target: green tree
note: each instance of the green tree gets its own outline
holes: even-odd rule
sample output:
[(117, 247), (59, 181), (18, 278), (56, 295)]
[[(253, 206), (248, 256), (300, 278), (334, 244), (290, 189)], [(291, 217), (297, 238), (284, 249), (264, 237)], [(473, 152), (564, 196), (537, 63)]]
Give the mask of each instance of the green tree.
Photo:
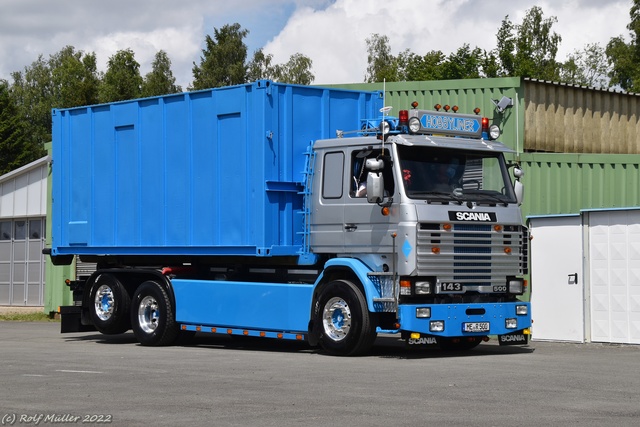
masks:
[(501, 71), (500, 62), (495, 49), (491, 51), (484, 51), (482, 56), (481, 63), (482, 77), (491, 78), (501, 77)]
[(470, 48), (469, 44), (465, 44), (455, 52), (449, 55), (442, 65), (443, 69), (442, 74), (442, 79), (456, 79), (479, 78), (483, 57), (482, 58), (483, 51), (477, 47), (473, 49)]
[(557, 17), (544, 18), (542, 8), (535, 6), (528, 10), (521, 24), (515, 26), (506, 16), (497, 34), (497, 46), (494, 55), (500, 60), (500, 74), (506, 76), (518, 76), (557, 81), (560, 79), (561, 64), (556, 59), (558, 48), (561, 41), (561, 36), (552, 30), (553, 24), (557, 23)]
[(275, 80), (276, 76), (276, 66), (272, 63), (273, 59), (273, 55), (264, 53), (262, 49), (255, 50), (252, 60), (249, 63), (247, 69), (247, 81), (255, 81), (264, 79), (271, 80)]
[(373, 34), (366, 39), (367, 49), (367, 58), (368, 64), (365, 76), (365, 82), (369, 83), (387, 81), (399, 81), (398, 63), (397, 58), (392, 55), (389, 43), (389, 38), (385, 35)]
[(42, 147), (35, 147), (33, 143), (27, 138), (26, 127), (26, 122), (21, 115), (17, 104), (11, 95), (8, 82), (4, 80), (0, 80), (0, 175), (2, 175), (40, 158), (45, 154)]
[(81, 50), (76, 52), (74, 46), (66, 46), (59, 52), (51, 56), (48, 62), (51, 74), (52, 88), (52, 96), (51, 105), (57, 108), (67, 108), (76, 106), (97, 104), (98, 100), (98, 94), (100, 83), (100, 75), (97, 70), (97, 63), (95, 53), (84, 54)]
[(43, 55), (39, 55), (38, 59), (32, 63), (29, 67), (25, 67), (24, 71), (12, 73), (13, 83), (11, 87), (11, 95), (17, 107), (19, 116), (25, 123), (26, 138), (29, 142), (28, 147), (36, 151), (35, 158), (39, 158), (44, 152), (44, 143), (51, 141), (51, 110), (55, 98), (53, 81), (50, 67)]
[(140, 97), (143, 80), (140, 74), (140, 64), (136, 61), (134, 52), (130, 49), (125, 49), (117, 52), (109, 58), (107, 65), (107, 70), (104, 76), (100, 90), (99, 97), (101, 102), (112, 102), (132, 99)]
[(287, 83), (307, 85), (311, 84), (315, 78), (311, 70), (312, 60), (308, 57), (299, 53), (292, 55), (287, 63), (281, 64), (273, 64), (273, 55), (269, 54), (264, 54), (263, 49), (255, 51), (252, 59), (247, 66), (247, 81), (254, 81), (264, 79)]
[(569, 55), (562, 67), (561, 81), (571, 84), (605, 89), (609, 88), (609, 77), (610, 69), (608, 65), (605, 50), (597, 43), (587, 44), (584, 49), (574, 51), (574, 53)]
[(275, 66), (275, 80), (280, 82), (305, 85), (311, 84), (315, 78), (311, 71), (312, 60), (308, 57), (297, 52), (296, 54), (292, 55), (287, 63)]
[[(43, 55), (39, 55), (38, 59), (22, 71), (12, 73), (13, 82), (10, 92), (16, 106), (19, 119), (23, 121), (24, 143), (24, 149), (32, 154), (22, 155), (16, 162), (23, 164), (26, 160), (31, 161), (41, 157), (45, 154), (43, 144), (51, 140), (51, 108), (64, 108), (82, 105), (95, 104), (98, 100), (97, 95), (100, 82), (100, 76), (97, 70), (95, 53), (85, 54), (81, 51), (77, 52), (72, 46), (66, 46), (59, 52), (50, 56), (48, 60), (44, 59)], [(18, 155), (13, 151), (11, 155)]]
[(239, 23), (225, 25), (220, 29), (214, 28), (214, 37), (207, 35), (205, 40), (206, 48), (202, 50), (199, 66), (194, 61), (193, 70), (194, 81), (191, 88), (197, 90), (245, 83), (247, 76), (247, 67), (245, 63), (247, 56), (247, 47), (243, 41), (249, 30), (242, 29)]
[(496, 36), (497, 40), (497, 46), (493, 54), (497, 58), (498, 66), (498, 75), (503, 76), (515, 76), (515, 55), (516, 47), (515, 26), (509, 19), (507, 15), (503, 20)]
[(441, 80), (443, 73), (442, 65), (447, 57), (440, 51), (433, 50), (422, 56), (414, 53), (407, 49), (399, 55), (397, 59), (399, 78), (400, 81), (416, 81)]
[(152, 71), (145, 75), (142, 85), (141, 94), (144, 97), (156, 96), (181, 92), (182, 88), (180, 86), (175, 84), (176, 79), (173, 75), (171, 68), (171, 61), (165, 51), (161, 50), (156, 53), (153, 63), (152, 61)]
[(626, 43), (623, 36), (613, 37), (606, 46), (605, 53), (611, 68), (609, 73), (611, 86), (618, 86), (627, 91), (634, 92), (640, 92), (640, 67), (638, 67), (640, 59), (640, 0), (634, 0), (630, 12), (630, 23), (626, 26), (630, 33), (631, 42)]

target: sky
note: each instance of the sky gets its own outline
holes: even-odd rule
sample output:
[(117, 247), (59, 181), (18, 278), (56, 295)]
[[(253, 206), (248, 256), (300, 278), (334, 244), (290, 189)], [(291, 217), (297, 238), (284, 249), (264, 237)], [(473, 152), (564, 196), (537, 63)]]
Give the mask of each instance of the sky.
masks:
[(561, 60), (592, 42), (605, 47), (611, 37), (630, 35), (627, 27), (632, 0), (555, 0), (537, 1), (513, 0), (228, 0), (0, 0), (0, 79), (11, 81), (11, 72), (22, 71), (41, 55), (46, 59), (68, 45), (86, 53), (96, 52), (99, 70), (105, 71), (108, 59), (119, 50), (131, 48), (141, 66), (142, 76), (149, 72), (156, 52), (164, 49), (172, 62), (172, 72), (185, 91), (193, 79), (193, 63), (199, 63), (206, 35), (214, 36), (214, 29), (238, 22), (249, 33), (245, 40), (250, 58), (258, 48), (273, 56), (274, 63), (285, 63), (295, 52), (311, 57), (315, 84), (360, 83), (364, 81), (367, 64), (366, 39), (373, 34), (388, 35), (392, 54), (396, 55), (407, 49), (421, 56), (435, 49), (448, 55), (465, 44), (487, 50), (495, 49), (497, 31), (506, 15), (513, 24), (519, 24), (532, 6), (541, 6), (545, 18), (558, 17), (553, 29), (562, 37), (557, 59)]

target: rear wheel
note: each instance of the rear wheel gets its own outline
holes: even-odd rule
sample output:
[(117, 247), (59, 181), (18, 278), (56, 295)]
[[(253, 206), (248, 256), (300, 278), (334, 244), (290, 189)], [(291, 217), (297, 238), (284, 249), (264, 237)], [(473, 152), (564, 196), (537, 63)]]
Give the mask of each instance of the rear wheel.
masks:
[(147, 281), (140, 285), (134, 294), (132, 301), (131, 316), (131, 323), (135, 336), (142, 345), (155, 346), (169, 345), (174, 342), (179, 332), (178, 326), (174, 317), (174, 308), (168, 294), (164, 288), (154, 281)]
[(365, 299), (360, 290), (352, 283), (341, 279), (330, 283), (323, 289), (317, 300), (314, 321), (320, 326), (320, 335), (319, 342), (322, 348), (330, 354), (346, 356), (361, 354), (370, 349), (376, 338), (375, 328), (372, 324)]
[(91, 303), (90, 308), (90, 315), (93, 323), (97, 330), (104, 334), (118, 334), (126, 332), (130, 327), (130, 318), (129, 313), (130, 309), (131, 299), (127, 291), (119, 280), (114, 276), (110, 274), (101, 274), (96, 281), (91, 291), (90, 299)]

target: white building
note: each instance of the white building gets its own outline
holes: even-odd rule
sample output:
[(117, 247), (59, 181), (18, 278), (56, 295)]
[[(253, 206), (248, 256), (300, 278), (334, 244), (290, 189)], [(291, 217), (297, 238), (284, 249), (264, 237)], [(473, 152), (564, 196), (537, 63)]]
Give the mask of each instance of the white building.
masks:
[(43, 306), (44, 298), (45, 260), (42, 252), (45, 242), (45, 226), (47, 203), (47, 190), (48, 156), (40, 159), (4, 175), (0, 176), (0, 305), (23, 306)]

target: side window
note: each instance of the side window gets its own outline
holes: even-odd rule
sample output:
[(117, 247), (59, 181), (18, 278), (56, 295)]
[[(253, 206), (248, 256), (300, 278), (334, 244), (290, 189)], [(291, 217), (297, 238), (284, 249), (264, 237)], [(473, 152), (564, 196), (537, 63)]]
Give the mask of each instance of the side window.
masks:
[[(370, 146), (368, 149), (357, 150), (352, 153), (351, 164), (351, 171), (350, 196), (359, 198), (366, 197), (366, 183), (368, 171), (365, 166), (366, 160), (378, 158), (381, 154), (381, 149), (372, 150)], [(391, 159), (385, 155), (385, 169), (382, 171), (384, 179), (386, 195), (392, 195), (395, 189)]]
[(343, 191), (344, 161), (344, 153), (340, 152), (335, 152), (331, 153), (327, 153), (325, 156), (323, 164), (324, 164), (322, 187), (322, 197), (326, 199), (337, 199), (342, 197)]

